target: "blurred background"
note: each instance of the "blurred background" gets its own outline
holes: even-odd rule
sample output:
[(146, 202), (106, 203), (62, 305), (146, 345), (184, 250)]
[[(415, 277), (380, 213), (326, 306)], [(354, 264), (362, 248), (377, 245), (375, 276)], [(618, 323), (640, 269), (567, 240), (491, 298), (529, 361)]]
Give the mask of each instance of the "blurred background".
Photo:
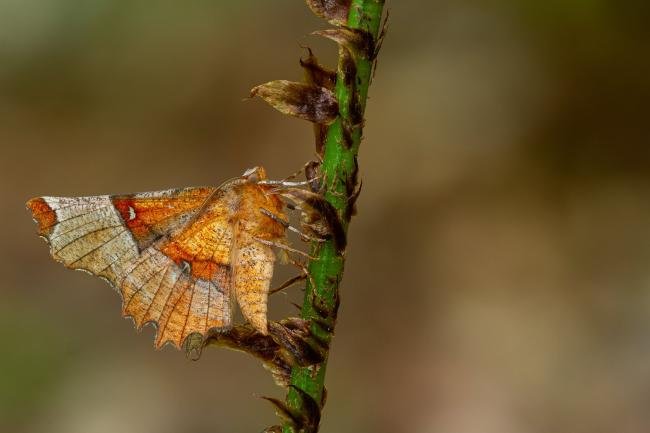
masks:
[[(360, 163), (364, 187), (351, 229), (341, 312), (327, 378), (329, 394), (322, 432), (577, 433), (650, 432), (650, 33), (650, 9), (644, 0), (493, 0), (390, 1), (391, 21), (371, 91)], [(77, 196), (154, 190), (193, 185), (216, 185), (254, 165), (264, 165), (274, 179), (293, 173), (314, 155), (311, 128), (306, 122), (284, 117), (259, 101), (243, 101), (252, 85), (275, 79), (301, 79), (298, 59), (308, 44), (327, 65), (336, 62), (336, 46), (307, 35), (325, 26), (300, 0), (155, 2), (114, 0), (0, 0), (0, 187), (3, 228), (0, 237), (0, 431), (19, 433), (160, 433), (257, 432), (277, 421), (271, 406), (255, 397), (284, 395), (258, 363), (242, 353), (207, 349), (198, 363), (172, 349), (154, 352), (152, 328), (136, 334), (130, 321), (120, 318), (120, 299), (103, 281), (53, 262), (23, 204), (29, 197), (41, 195)], [(300, 298), (299, 288), (271, 299), (272, 318), (295, 314), (289, 303)], [(292, 275), (294, 269), (278, 267), (277, 281)]]

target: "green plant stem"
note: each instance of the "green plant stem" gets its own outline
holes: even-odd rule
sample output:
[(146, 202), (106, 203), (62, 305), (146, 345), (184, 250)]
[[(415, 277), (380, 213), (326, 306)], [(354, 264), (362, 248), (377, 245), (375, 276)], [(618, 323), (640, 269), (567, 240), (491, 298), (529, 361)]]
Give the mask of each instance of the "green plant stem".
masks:
[[(346, 233), (351, 217), (348, 204), (351, 197), (350, 185), (356, 184), (357, 156), (362, 134), (362, 124), (353, 125), (352, 100), (356, 97), (362, 116), (364, 111), (373, 69), (373, 59), (360, 56), (352, 56), (356, 68), (345, 68), (345, 49), (340, 47), (335, 92), (339, 105), (339, 116), (329, 127), (327, 132), (321, 169), (325, 186), (324, 196), (336, 209)], [(307, 283), (301, 315), (305, 320), (321, 317), (315, 304), (318, 301), (321, 312), (324, 306), (331, 313), (332, 327), (324, 327), (316, 323), (312, 323), (312, 332), (322, 340), (329, 343), (333, 335), (339, 284), (342, 278), (345, 259), (344, 255), (337, 252), (333, 243), (329, 241), (321, 244), (312, 245), (312, 253), (316, 258), (310, 262), (308, 268), (311, 275), (313, 284)], [(351, 5), (346, 27), (368, 31), (377, 42), (384, 4), (384, 0), (353, 0)], [(324, 384), (327, 362), (327, 355), (323, 362), (314, 366), (293, 368), (291, 378), (292, 385), (305, 391), (322, 407), (324, 403)], [(287, 406), (297, 414), (306, 411), (301, 398), (295, 390), (290, 389), (287, 398)], [(296, 433), (290, 424), (285, 424), (282, 430), (286, 433)], [(351, 140), (346, 140), (344, 131), (350, 132)], [(351, 85), (345, 83), (357, 83)]]

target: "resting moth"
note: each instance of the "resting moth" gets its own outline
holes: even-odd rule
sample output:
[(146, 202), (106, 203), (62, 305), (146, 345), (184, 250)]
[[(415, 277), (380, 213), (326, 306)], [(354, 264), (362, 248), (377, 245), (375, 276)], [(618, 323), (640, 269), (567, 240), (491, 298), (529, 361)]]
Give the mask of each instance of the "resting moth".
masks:
[(83, 270), (106, 280), (122, 295), (122, 315), (131, 317), (138, 329), (151, 322), (156, 328), (155, 347), (159, 348), (168, 342), (180, 349), (187, 336), (227, 330), (232, 326), (234, 298), (245, 319), (260, 333), (267, 334), (267, 300), (275, 257), (271, 245), (283, 245), (287, 225), (284, 211), (286, 204), (280, 199), (289, 189), (282, 190), (284, 182), (267, 181), (264, 168), (257, 167), (216, 187), (196, 187), (123, 195), (79, 197), (37, 197), (28, 201), (27, 205), (39, 227), (39, 234), (49, 243), (51, 256), (69, 268)]

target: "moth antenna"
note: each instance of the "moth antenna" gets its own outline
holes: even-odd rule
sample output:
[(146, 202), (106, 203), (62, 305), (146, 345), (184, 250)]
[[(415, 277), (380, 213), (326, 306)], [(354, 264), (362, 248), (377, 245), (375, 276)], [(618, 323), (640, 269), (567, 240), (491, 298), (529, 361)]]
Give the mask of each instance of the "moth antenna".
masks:
[(285, 187), (307, 186), (310, 185), (311, 181), (309, 180), (301, 181), (297, 181), (275, 180), (262, 180), (256, 183), (263, 185), (279, 185)]
[(259, 209), (261, 213), (267, 216), (272, 219), (286, 228), (290, 227), (290, 226), (289, 222), (275, 214), (267, 209), (260, 207)]

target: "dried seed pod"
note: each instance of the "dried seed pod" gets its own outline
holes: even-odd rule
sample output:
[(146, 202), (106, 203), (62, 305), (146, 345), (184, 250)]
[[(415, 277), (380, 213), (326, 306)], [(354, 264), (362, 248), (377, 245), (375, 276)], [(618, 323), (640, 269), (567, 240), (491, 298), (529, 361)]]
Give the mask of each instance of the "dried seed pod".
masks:
[(292, 410), (283, 402), (277, 398), (262, 396), (261, 398), (271, 403), (275, 407), (277, 415), (286, 422), (301, 431), (302, 422), (297, 414), (294, 414)]
[(277, 322), (270, 322), (269, 327), (270, 333), (281, 348), (282, 356), (292, 364), (303, 366), (312, 365), (323, 361), (323, 352), (314, 347), (309, 341), (310, 332), (309, 329), (293, 330), (288, 328)]
[(285, 80), (276, 80), (259, 85), (251, 89), (250, 97), (258, 96), (282, 113), (320, 124), (328, 125), (334, 121), (338, 114), (338, 102), (333, 92), (326, 88), (312, 84), (293, 82)]
[(248, 353), (259, 359), (265, 368), (271, 372), (275, 382), (280, 386), (287, 386), (289, 382), (290, 378), (291, 365), (281, 353), (281, 348), (270, 335), (264, 335), (255, 330), (251, 325), (248, 324), (236, 326), (226, 332), (220, 332), (209, 335), (203, 343), (204, 347), (210, 345), (218, 346)]
[(304, 69), (306, 82), (312, 84), (332, 90), (334, 90), (336, 79), (336, 72), (325, 67), (319, 63), (316, 57), (311, 49), (307, 47), (308, 55), (305, 59), (300, 58), (300, 66)]
[(262, 335), (249, 324), (236, 326), (228, 331), (209, 334), (203, 342), (202, 347), (214, 345), (248, 353), (261, 360), (264, 367), (272, 373), (275, 382), (280, 386), (287, 387), (290, 379), (291, 368), (295, 366), (307, 366), (316, 364), (322, 361), (324, 348), (321, 343), (313, 338), (308, 321), (298, 318), (290, 318), (275, 322), (269, 322), (269, 335)]
[(344, 229), (336, 210), (322, 195), (306, 190), (294, 188), (286, 188), (281, 193), (282, 196), (294, 202), (299, 209), (303, 212), (303, 217), (301, 223), (304, 229), (313, 233), (317, 236), (324, 237), (328, 237), (332, 239), (336, 249), (340, 252), (344, 251), (346, 246), (346, 238)]
[(333, 25), (342, 25), (346, 23), (350, 8), (351, 0), (306, 0), (308, 7), (318, 16), (326, 20)]
[(321, 30), (313, 32), (312, 34), (330, 39), (349, 50), (355, 57), (359, 57), (371, 60), (373, 60), (376, 54), (375, 49), (375, 43), (372, 34), (364, 30), (345, 27), (337, 27), (337, 28)]
[[(325, 67), (320, 64), (310, 48), (307, 48), (308, 52), (308, 57), (300, 59), (300, 64), (305, 73), (305, 79), (307, 83), (322, 87), (333, 91), (336, 83), (336, 72)], [(313, 127), (314, 129), (315, 145), (317, 154), (322, 156), (325, 141), (327, 133), (327, 125), (318, 123), (314, 123)]]
[(301, 406), (304, 410), (300, 412), (300, 417), (295, 421), (299, 422), (297, 426), (299, 431), (312, 432), (317, 432), (321, 417), (321, 407), (315, 400), (313, 397), (303, 390), (293, 385), (289, 385), (297, 394), (301, 401)]
[(303, 410), (299, 411), (293, 410), (284, 402), (276, 398), (263, 396), (262, 398), (270, 402), (274, 407), (278, 416), (294, 428), (297, 432), (306, 433), (310, 433), (317, 432), (321, 417), (321, 408), (314, 398), (303, 390), (293, 385), (290, 385), (300, 401)]

